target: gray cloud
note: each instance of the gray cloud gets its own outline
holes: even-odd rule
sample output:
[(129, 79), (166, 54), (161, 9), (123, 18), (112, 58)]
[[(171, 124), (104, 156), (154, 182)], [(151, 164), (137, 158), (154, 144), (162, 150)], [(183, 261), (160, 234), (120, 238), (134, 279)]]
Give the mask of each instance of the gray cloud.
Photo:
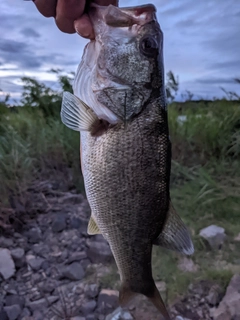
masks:
[(196, 79), (195, 82), (203, 84), (214, 84), (218, 85), (227, 84), (235, 84), (234, 78), (199, 78), (201, 79)]
[(22, 28), (21, 32), (23, 35), (27, 37), (38, 38), (40, 37), (40, 34), (33, 29), (28, 27), (27, 27), (23, 29)]
[(27, 43), (19, 41), (13, 40), (2, 39), (0, 43), (0, 47), (1, 57), (2, 64), (7, 63), (11, 63), (16, 65), (22, 68), (30, 69), (34, 69), (39, 68), (48, 62), (52, 64), (52, 68), (55, 65), (65, 65), (67, 66), (76, 65), (78, 61), (77, 59), (73, 60), (69, 60), (62, 54), (58, 53), (54, 55), (50, 54), (38, 54), (33, 46)]
[(221, 59), (219, 62), (215, 62), (211, 64), (211, 68), (214, 69), (221, 71), (224, 69), (230, 70), (234, 72), (238, 73), (238, 74), (240, 78), (240, 59), (236, 60), (222, 62)]
[(3, 39), (0, 43), (0, 49), (2, 52), (11, 53), (19, 53), (25, 50), (26, 45), (24, 44), (26, 43), (15, 41), (16, 40), (11, 40)]

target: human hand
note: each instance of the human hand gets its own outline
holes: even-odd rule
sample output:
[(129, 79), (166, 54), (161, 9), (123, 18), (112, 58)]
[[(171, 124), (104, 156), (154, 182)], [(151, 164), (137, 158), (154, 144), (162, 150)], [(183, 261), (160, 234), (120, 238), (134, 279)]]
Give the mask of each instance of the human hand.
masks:
[(85, 0), (33, 0), (36, 6), (40, 13), (46, 17), (54, 17), (56, 23), (58, 27), (62, 32), (69, 33), (74, 33), (76, 32), (84, 38), (95, 39), (93, 27), (89, 17), (86, 11), (86, 7), (92, 2), (93, 2), (99, 5), (106, 6), (112, 4), (118, 6), (118, 0), (95, 0), (91, 1)]

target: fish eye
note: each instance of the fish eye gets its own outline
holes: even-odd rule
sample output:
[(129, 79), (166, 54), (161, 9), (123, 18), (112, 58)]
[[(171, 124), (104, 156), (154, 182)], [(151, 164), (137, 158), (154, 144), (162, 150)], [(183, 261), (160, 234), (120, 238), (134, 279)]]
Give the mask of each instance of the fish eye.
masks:
[(158, 50), (159, 46), (157, 40), (153, 37), (148, 36), (141, 39), (139, 47), (140, 47), (140, 52), (144, 54), (145, 56), (150, 57), (154, 57), (158, 54)]

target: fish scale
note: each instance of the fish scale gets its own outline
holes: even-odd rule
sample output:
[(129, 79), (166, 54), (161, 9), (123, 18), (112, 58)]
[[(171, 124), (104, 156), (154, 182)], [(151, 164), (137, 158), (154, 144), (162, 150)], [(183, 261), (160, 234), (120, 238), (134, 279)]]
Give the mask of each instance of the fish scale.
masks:
[[(170, 162), (168, 151), (168, 129), (165, 124), (165, 130), (161, 130), (160, 134), (151, 135), (152, 127), (165, 112), (158, 101), (148, 106), (145, 111), (126, 128), (122, 124), (98, 139), (99, 145), (95, 143), (95, 138), (88, 133), (84, 133), (85, 137), (82, 140), (82, 157), (87, 160), (84, 165), (86, 192), (92, 211), (92, 215), (95, 219), (103, 235), (110, 244), (122, 278), (126, 279), (126, 265), (139, 274), (145, 274), (144, 265), (149, 265), (147, 272), (151, 274), (151, 247), (154, 240), (159, 234), (164, 223), (169, 201), (169, 193), (166, 187), (168, 180), (168, 173)], [(122, 257), (122, 251), (118, 242), (126, 249), (132, 247), (135, 253), (126, 258), (126, 254)], [(141, 240), (150, 246), (146, 257)], [(149, 118), (153, 118), (153, 124), (149, 123)], [(134, 263), (134, 259), (137, 255), (138, 263)], [(91, 148), (91, 153), (87, 152)]]

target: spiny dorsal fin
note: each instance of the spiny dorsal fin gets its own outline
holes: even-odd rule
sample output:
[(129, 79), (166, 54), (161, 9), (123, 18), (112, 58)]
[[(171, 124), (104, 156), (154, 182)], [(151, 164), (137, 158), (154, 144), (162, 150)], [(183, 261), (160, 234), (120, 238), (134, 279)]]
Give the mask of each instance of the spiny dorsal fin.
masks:
[(81, 100), (77, 97), (69, 92), (64, 92), (63, 95), (61, 113), (61, 117), (62, 121), (67, 127), (76, 131), (91, 131), (91, 129), (93, 125), (98, 119), (98, 118), (94, 112)]
[(162, 231), (158, 237), (154, 242), (155, 245), (159, 245), (166, 248), (183, 253), (187, 255), (190, 255), (194, 253), (194, 249), (192, 241), (188, 230), (170, 202), (168, 214), (166, 220), (164, 227)]
[(92, 216), (91, 215), (88, 225), (87, 233), (90, 235), (101, 234), (101, 233), (97, 225), (97, 224)]

